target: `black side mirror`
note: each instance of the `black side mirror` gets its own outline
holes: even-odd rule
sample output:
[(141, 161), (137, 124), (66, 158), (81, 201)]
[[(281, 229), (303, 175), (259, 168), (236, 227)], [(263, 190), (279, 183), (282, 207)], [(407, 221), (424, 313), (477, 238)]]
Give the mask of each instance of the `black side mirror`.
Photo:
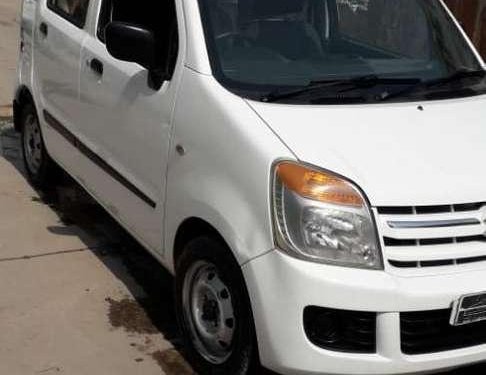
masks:
[(115, 58), (122, 61), (138, 63), (140, 65), (150, 71), (156, 68), (156, 45), (154, 34), (150, 31), (142, 28), (133, 24), (118, 22), (113, 22), (107, 25), (105, 33), (107, 51)]

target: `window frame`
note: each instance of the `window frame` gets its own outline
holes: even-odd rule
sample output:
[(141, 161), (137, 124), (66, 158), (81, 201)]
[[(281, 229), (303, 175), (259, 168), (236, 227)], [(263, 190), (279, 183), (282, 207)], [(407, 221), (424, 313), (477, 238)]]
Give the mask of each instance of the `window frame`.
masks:
[(89, 12), (89, 8), (91, 1), (92, 0), (87, 0), (88, 5), (87, 3), (86, 11), (82, 20), (80, 20), (74, 17), (70, 14), (61, 9), (60, 7), (52, 3), (56, 0), (46, 0), (47, 8), (59, 16), (75, 26), (80, 29), (84, 29), (86, 25)]
[[(95, 26), (94, 31), (95, 38), (101, 43), (106, 46), (106, 39), (100, 26), (106, 21), (104, 18), (106, 15), (107, 8), (107, 4), (110, 4), (112, 6), (109, 12), (113, 13), (113, 0), (100, 0), (98, 9), (97, 10)], [(180, 54), (180, 49), (181, 45), (180, 38), (180, 28), (181, 26), (177, 9), (177, 5), (176, 0), (167, 0), (173, 2), (174, 10), (174, 20), (176, 24), (175, 36), (177, 45), (176, 47), (177, 51), (175, 55), (173, 61), (167, 61), (168, 67), (168, 72), (169, 78), (165, 81), (171, 81), (174, 74), (177, 68), (177, 64)], [(104, 26), (105, 28), (110, 23), (106, 23)]]
[[(104, 45), (106, 45), (106, 39), (102, 32), (105, 30), (101, 30), (102, 21), (104, 24), (106, 13), (105, 15), (107, 4), (113, 5), (113, 0), (100, 0), (100, 3), (97, 12), (95, 31), (95, 35), (96, 39), (102, 43)], [(105, 29), (108, 24), (107, 22), (104, 26), (105, 27)], [(112, 7), (111, 12), (114, 11)]]

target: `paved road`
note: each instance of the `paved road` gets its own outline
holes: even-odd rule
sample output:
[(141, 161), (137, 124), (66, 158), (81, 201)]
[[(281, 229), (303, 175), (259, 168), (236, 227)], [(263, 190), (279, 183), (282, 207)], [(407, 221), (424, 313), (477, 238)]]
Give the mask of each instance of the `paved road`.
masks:
[(61, 188), (42, 197), (26, 183), (20, 157), (18, 137), (10, 125), (0, 124), (0, 328), (1, 335), (0, 356), (0, 374), (19, 375), (41, 374), (94, 375), (116, 375), (151, 374), (184, 375), (192, 373), (178, 352), (174, 348), (179, 342), (172, 306), (172, 281), (170, 276), (67, 178)]
[(19, 44), (19, 28), (18, 24), (21, 0), (0, 0), (0, 115), (1, 117), (4, 105), (10, 105), (13, 91), (14, 81)]

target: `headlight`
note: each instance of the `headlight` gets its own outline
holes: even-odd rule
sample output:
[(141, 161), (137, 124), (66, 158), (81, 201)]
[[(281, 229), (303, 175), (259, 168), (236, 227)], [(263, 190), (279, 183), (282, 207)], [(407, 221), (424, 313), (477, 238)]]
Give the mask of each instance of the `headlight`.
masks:
[(375, 227), (367, 202), (359, 190), (351, 183), (333, 174), (291, 162), (282, 162), (276, 165), (273, 190), (273, 207), (278, 246), (292, 256), (317, 262), (350, 267), (377, 269), (383, 269), (381, 252), (378, 244)]

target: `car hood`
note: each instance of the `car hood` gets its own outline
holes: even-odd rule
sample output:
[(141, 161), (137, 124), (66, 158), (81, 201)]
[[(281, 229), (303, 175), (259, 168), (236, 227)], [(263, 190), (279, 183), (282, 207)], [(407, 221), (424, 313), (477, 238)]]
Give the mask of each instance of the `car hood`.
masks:
[(469, 203), (486, 201), (486, 95), (471, 98), (418, 103), (379, 104), (347, 106), (314, 106), (251, 102), (249, 104), (299, 159), (342, 175), (352, 180), (362, 188), (373, 206), (437, 205)]

